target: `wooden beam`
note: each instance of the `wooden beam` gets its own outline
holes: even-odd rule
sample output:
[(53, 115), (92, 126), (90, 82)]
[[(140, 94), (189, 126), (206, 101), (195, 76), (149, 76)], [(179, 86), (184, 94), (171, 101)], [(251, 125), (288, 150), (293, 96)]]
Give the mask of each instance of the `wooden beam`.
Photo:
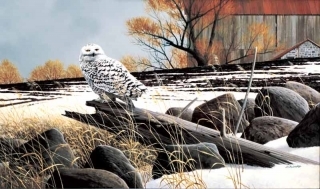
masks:
[(117, 134), (121, 131), (121, 137), (130, 136), (134, 135), (139, 142), (148, 145), (162, 146), (160, 144), (193, 144), (201, 142), (208, 142), (216, 144), (222, 157), (224, 158), (226, 163), (246, 164), (250, 165), (266, 167), (272, 167), (276, 164), (292, 164), (292, 162), (297, 162), (317, 165), (318, 163), (314, 161), (298, 156), (272, 149), (264, 146), (241, 138), (237, 138), (233, 136), (223, 137), (220, 136), (220, 132), (215, 130), (168, 115), (139, 108), (134, 108), (131, 112), (121, 106), (114, 104), (102, 104), (95, 101), (87, 101), (86, 105), (96, 108), (96, 114), (84, 114), (66, 111), (64, 116), (101, 128)]

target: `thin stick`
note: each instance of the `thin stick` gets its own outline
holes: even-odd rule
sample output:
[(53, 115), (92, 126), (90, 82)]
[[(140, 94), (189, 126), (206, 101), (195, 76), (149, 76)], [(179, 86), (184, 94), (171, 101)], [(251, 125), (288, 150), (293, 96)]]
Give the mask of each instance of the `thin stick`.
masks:
[(164, 85), (163, 84), (159, 77), (157, 73), (153, 73), (155, 74), (155, 77), (159, 85), (160, 86)]
[(255, 51), (254, 60), (252, 66), (250, 78), (248, 86), (245, 97), (242, 107), (239, 118), (237, 123), (236, 128), (234, 132), (234, 135), (236, 135), (240, 124), (242, 119), (243, 113), (244, 115), (244, 110), (245, 110), (248, 97), (248, 96), (250, 92), (252, 82), (253, 78), (253, 75), (255, 67), (256, 60), (257, 54), (257, 47), (255, 47)]
[(220, 130), (220, 136), (222, 137), (226, 137), (227, 136), (226, 133), (226, 128), (225, 113), (225, 109), (223, 108), (218, 108), (221, 110), (223, 123), (222, 128)]
[(181, 111), (177, 117), (180, 118), (183, 113), (197, 100), (197, 96), (196, 98), (187, 104)]

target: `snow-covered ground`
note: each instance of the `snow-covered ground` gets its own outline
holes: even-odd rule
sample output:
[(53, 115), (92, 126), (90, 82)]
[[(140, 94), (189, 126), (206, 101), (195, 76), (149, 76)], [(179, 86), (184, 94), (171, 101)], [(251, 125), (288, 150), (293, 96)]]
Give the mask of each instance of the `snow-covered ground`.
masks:
[[(190, 184), (192, 179), (198, 181), (200, 177), (204, 183), (200, 188), (204, 186), (208, 188), (235, 188), (232, 178), (237, 180), (242, 183), (242, 188), (250, 187), (251, 188), (319, 188), (319, 166), (299, 164), (287, 165), (277, 165), (273, 168), (268, 168), (254, 167), (246, 165), (242, 166), (227, 164), (226, 167), (214, 170), (199, 170), (185, 174), (187, 183), (180, 183), (179, 187), (185, 188)], [(94, 109), (90, 107), (85, 106), (85, 101), (97, 98), (95, 94), (91, 92), (71, 92), (73, 96), (60, 96), (60, 98), (48, 101), (40, 101), (17, 105), (4, 107), (0, 108), (0, 117), (11, 116), (15, 119), (22, 119), (33, 116), (49, 118), (53, 116), (60, 116), (66, 111), (75, 111), (85, 113), (94, 113)], [(204, 100), (209, 100), (226, 92), (201, 92), (192, 94), (179, 91), (175, 92), (171, 90), (167, 92), (167, 88), (154, 87), (144, 97), (133, 103), (138, 107), (145, 108), (153, 111), (164, 112), (170, 107), (183, 107), (196, 97), (198, 98), (193, 107), (203, 103)], [(319, 162), (319, 156), (320, 152), (318, 147), (295, 149), (288, 147), (285, 138), (286, 137), (267, 143), (266, 146), (308, 158)], [(147, 188), (171, 188), (177, 186), (177, 184), (168, 184), (176, 175), (164, 176), (156, 180), (151, 180), (146, 184)], [(9, 99), (26, 97), (25, 94), (13, 93), (1, 93), (1, 99)], [(234, 93), (237, 99), (244, 98), (245, 93)], [(249, 96), (254, 98), (255, 94)], [(236, 177), (239, 172), (240, 177)], [(236, 187), (240, 187), (239, 183)], [(45, 97), (37, 97), (40, 98), (47, 98)]]
[[(180, 186), (185, 189), (192, 182), (189, 180), (197, 181), (197, 178), (201, 178), (207, 188), (235, 188), (234, 180), (236, 180), (236, 184), (238, 188), (292, 188), (319, 188), (320, 169), (319, 165), (308, 165), (296, 163), (291, 165), (277, 165), (272, 168), (264, 168), (245, 165), (237, 165), (227, 164), (225, 168), (210, 170), (199, 170), (188, 173), (184, 173), (186, 182), (182, 182)], [(320, 151), (320, 147), (301, 148), (295, 149), (288, 146), (286, 142), (286, 137), (284, 137), (265, 144), (265, 146), (271, 147), (280, 150), (304, 157), (320, 162), (319, 157)], [(169, 182), (174, 178), (179, 176), (177, 175), (167, 175), (155, 180), (153, 180), (147, 183), (147, 188), (165, 188), (169, 187)], [(171, 189), (172, 187), (179, 184), (175, 183), (170, 185)], [(183, 177), (180, 174), (179, 177)]]
[[(272, 168), (263, 168), (244, 165), (245, 166), (237, 165), (228, 165), (224, 168), (213, 170), (199, 170), (189, 173), (185, 173), (185, 182), (168, 184), (178, 175), (173, 175), (165, 176), (156, 180), (153, 180), (147, 183), (146, 188), (174, 188), (175, 186), (179, 186), (179, 188), (187, 188), (192, 183), (199, 182), (199, 177), (203, 181), (203, 185), (196, 188), (319, 188), (319, 166), (305, 165), (297, 165), (277, 165)], [(195, 188), (197, 185), (193, 185), (189, 188)]]
[[(319, 188), (320, 185), (319, 180), (319, 165), (296, 164), (289, 165), (277, 165), (272, 168), (264, 168), (245, 165), (235, 165), (227, 164), (225, 168), (210, 170), (199, 170), (183, 174), (186, 182), (176, 183), (171, 183), (172, 179), (177, 177), (177, 175), (167, 175), (155, 180), (150, 180), (145, 187), (149, 188), (172, 188), (177, 187), (184, 188), (189, 187), (194, 189), (195, 185), (190, 186), (192, 179), (199, 183), (199, 177), (203, 182), (198, 188), (208, 187), (209, 188), (283, 188)], [(38, 117), (51, 118), (55, 116), (65, 120), (70, 119), (60, 115), (67, 111), (75, 111), (83, 113), (95, 113), (94, 109), (85, 105), (86, 101), (98, 98), (86, 85), (76, 85), (64, 90), (60, 90), (60, 96), (56, 90), (50, 97), (54, 97), (58, 99), (29, 102), (12, 106), (1, 107), (1, 105), (12, 103), (21, 102), (23, 98), (31, 98), (44, 99), (49, 97), (36, 95), (33, 93), (22, 93), (5, 90), (0, 90), (0, 130), (1, 128), (1, 123), (6, 121), (11, 118), (15, 120), (21, 120), (31, 117)], [(228, 92), (204, 91), (190, 91), (178, 90), (174, 87), (158, 87), (150, 87), (148, 93), (134, 102), (135, 106), (163, 113), (170, 107), (183, 107), (197, 97), (196, 103), (192, 104), (191, 109), (206, 101)], [(308, 158), (319, 162), (320, 151), (319, 147), (293, 149), (288, 146), (284, 137), (266, 144), (266, 146)], [(307, 65), (302, 73), (320, 73), (320, 65)], [(232, 92), (238, 100), (245, 97), (245, 93), (241, 92)], [(254, 98), (257, 94), (251, 93), (248, 98)], [(260, 75), (255, 75), (255, 77), (263, 77)], [(272, 71), (268, 77), (272, 77)], [(299, 71), (303, 70), (302, 67)]]
[[(236, 180), (236, 184), (238, 188), (291, 188), (319, 188), (320, 169), (319, 165), (308, 165), (296, 163), (291, 165), (277, 165), (272, 168), (264, 168), (245, 165), (237, 165), (227, 164), (225, 168), (223, 168), (212, 170), (199, 170), (188, 173), (184, 173), (186, 182), (181, 183), (181, 188), (186, 188), (191, 182), (190, 180), (196, 181), (196, 178), (201, 178), (207, 188), (235, 188), (234, 180)], [(284, 137), (265, 144), (265, 146), (271, 147), (283, 151), (311, 159), (315, 161), (319, 162), (320, 148), (318, 147), (302, 148), (295, 149), (288, 146), (286, 142), (286, 137)], [(147, 183), (147, 188), (165, 188), (169, 187), (169, 182), (175, 177), (179, 175), (169, 175)], [(170, 187), (177, 185), (177, 183), (173, 183)]]

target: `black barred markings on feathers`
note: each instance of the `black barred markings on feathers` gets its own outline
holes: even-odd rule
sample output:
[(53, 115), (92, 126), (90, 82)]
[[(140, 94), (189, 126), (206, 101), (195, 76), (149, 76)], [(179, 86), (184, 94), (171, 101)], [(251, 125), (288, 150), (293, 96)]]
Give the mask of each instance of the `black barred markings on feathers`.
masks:
[(145, 85), (144, 85), (133, 76), (130, 73), (122, 63), (105, 55), (104, 51), (102, 49), (99, 45), (93, 44), (86, 44), (81, 50), (79, 59), (80, 63), (80, 67), (83, 73), (85, 78), (89, 85), (95, 93), (99, 95), (101, 101), (105, 100), (104, 95), (108, 96), (111, 100), (115, 101), (115, 98), (118, 98), (132, 104), (131, 98), (135, 100), (143, 94), (147, 89)]

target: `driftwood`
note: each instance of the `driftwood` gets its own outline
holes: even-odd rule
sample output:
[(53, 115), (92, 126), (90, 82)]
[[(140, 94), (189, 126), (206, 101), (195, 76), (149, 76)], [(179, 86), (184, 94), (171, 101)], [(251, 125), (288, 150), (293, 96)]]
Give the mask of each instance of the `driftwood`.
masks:
[(86, 105), (94, 107), (98, 111), (94, 114), (83, 114), (75, 112), (65, 112), (65, 116), (112, 132), (117, 134), (121, 133), (122, 136), (135, 136), (139, 142), (148, 145), (154, 145), (158, 148), (162, 144), (193, 144), (201, 142), (210, 142), (216, 144), (222, 157), (224, 158), (226, 163), (245, 164), (266, 167), (272, 167), (276, 164), (292, 164), (293, 162), (297, 162), (309, 164), (318, 164), (317, 162), (298, 156), (272, 149), (253, 142), (231, 136), (221, 137), (219, 132), (172, 116), (138, 108), (134, 108), (131, 112), (119, 106), (120, 105), (103, 104), (93, 101), (87, 101)]

